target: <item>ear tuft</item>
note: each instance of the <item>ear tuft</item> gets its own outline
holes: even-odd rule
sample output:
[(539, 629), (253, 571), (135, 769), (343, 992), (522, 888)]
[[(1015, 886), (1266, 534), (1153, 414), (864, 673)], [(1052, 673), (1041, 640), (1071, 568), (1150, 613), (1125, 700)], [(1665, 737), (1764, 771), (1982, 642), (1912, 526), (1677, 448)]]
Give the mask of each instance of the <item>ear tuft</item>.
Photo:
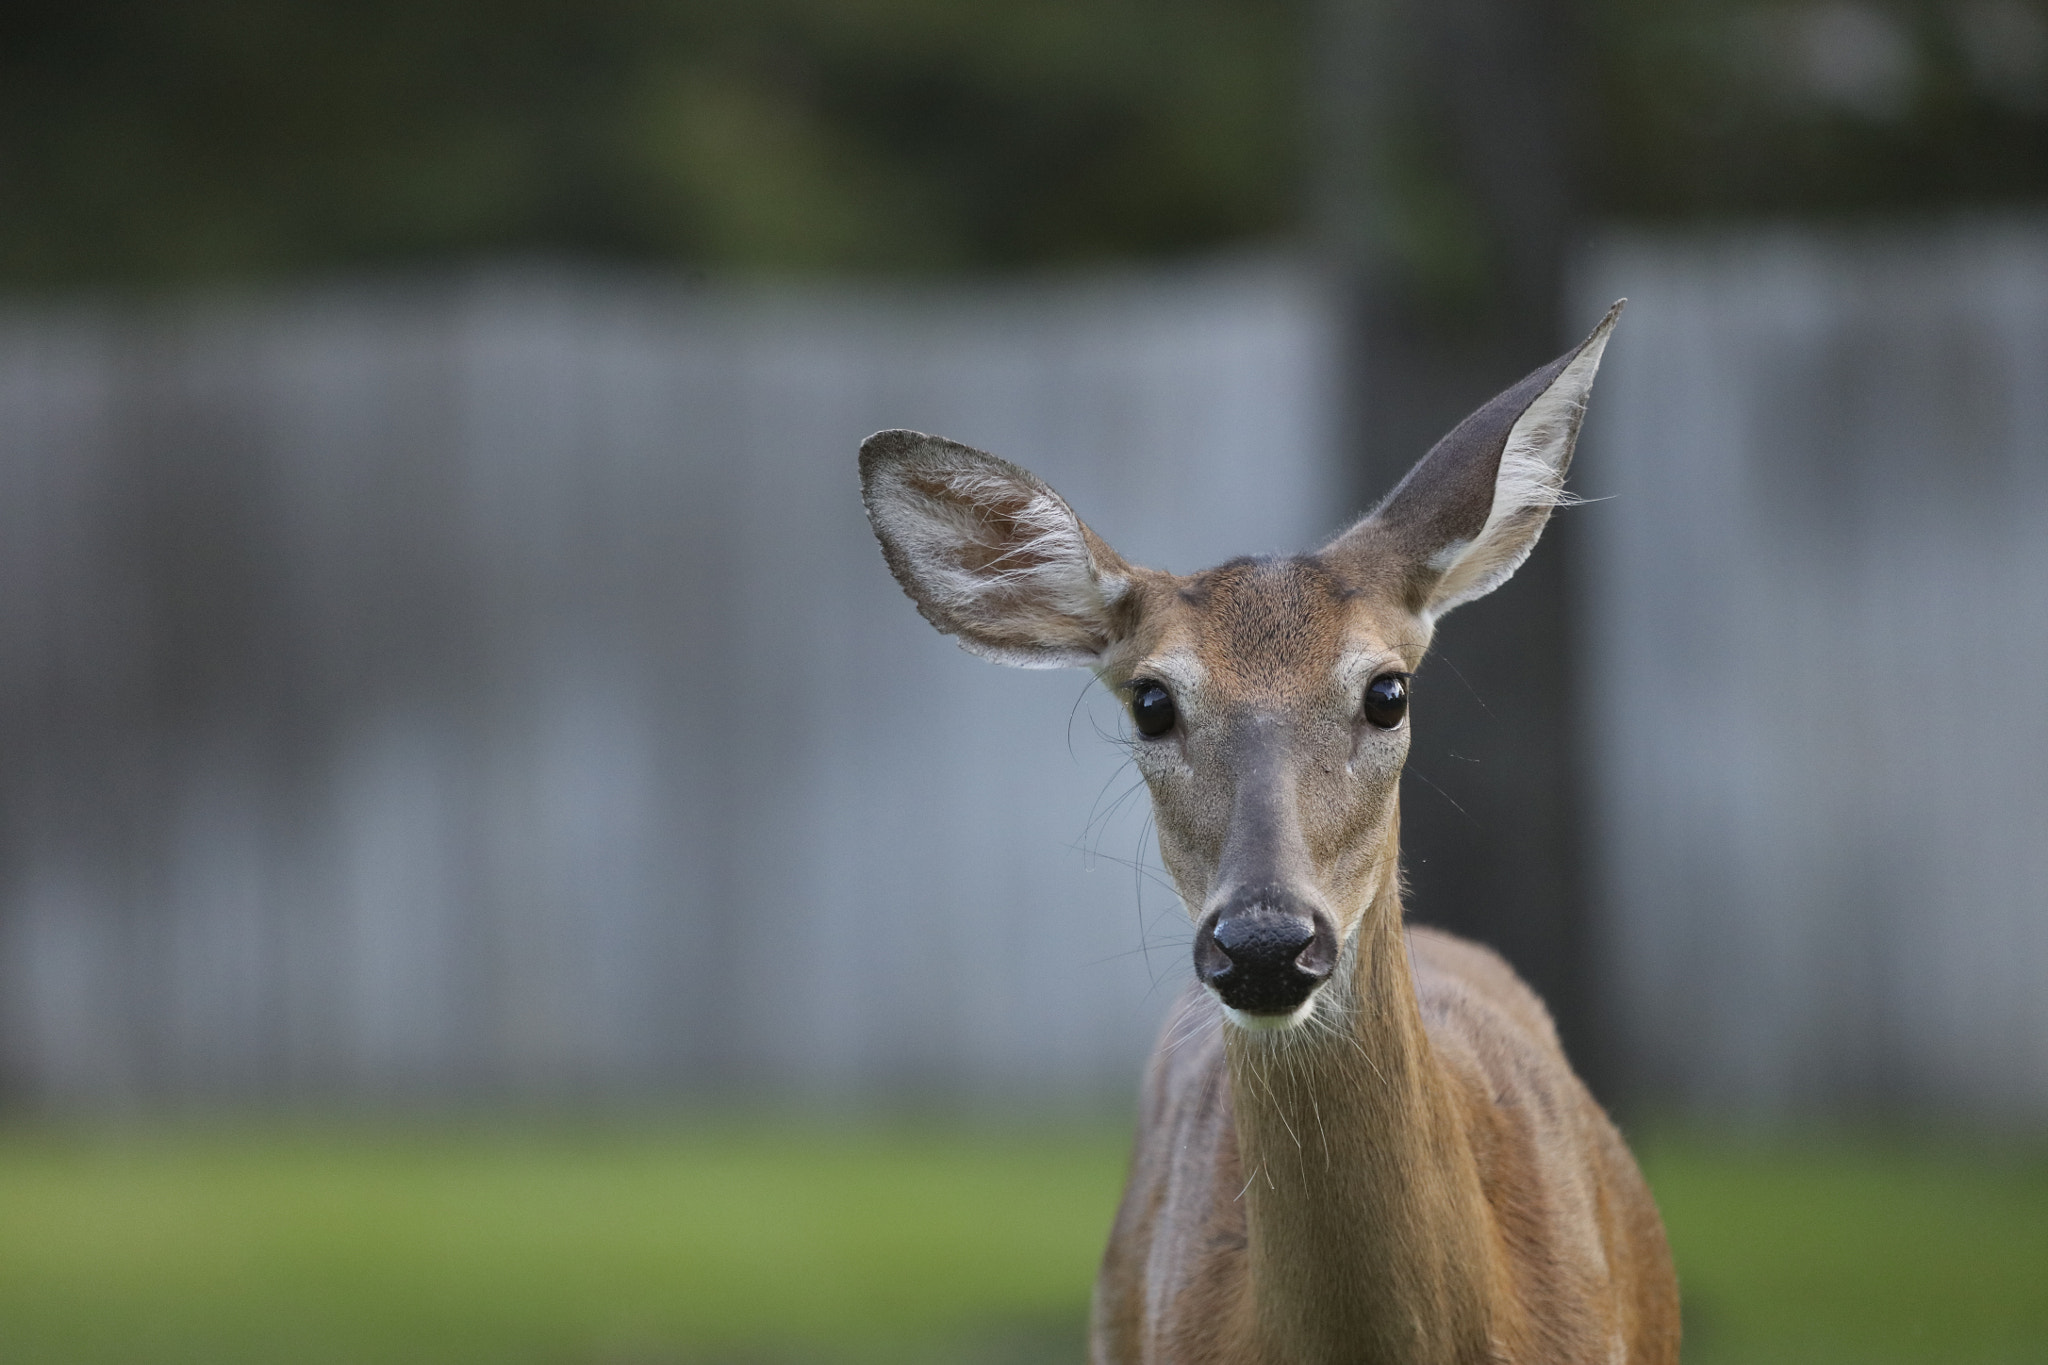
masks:
[(862, 444), (860, 459), (864, 504), (891, 571), (925, 617), (972, 652), (1020, 667), (1093, 665), (1118, 637), (1116, 608), (1130, 589), (1131, 569), (1087, 528), (1058, 494), (1031, 473), (996, 457), (946, 439), (894, 429), (876, 434)]

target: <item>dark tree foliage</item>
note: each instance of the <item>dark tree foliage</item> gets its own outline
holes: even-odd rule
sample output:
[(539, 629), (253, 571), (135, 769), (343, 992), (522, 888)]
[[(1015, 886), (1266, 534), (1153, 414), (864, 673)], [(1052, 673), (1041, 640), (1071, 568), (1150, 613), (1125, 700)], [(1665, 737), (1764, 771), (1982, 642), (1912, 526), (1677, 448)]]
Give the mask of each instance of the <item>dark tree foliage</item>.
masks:
[(734, 268), (918, 270), (1184, 251), (1278, 231), (1293, 214), (1296, 27), (1286, 6), (1239, 0), (588, 0), (14, 0), (0, 11), (0, 276), (21, 283), (275, 273), (491, 253), (570, 253)]
[(1592, 0), (1584, 21), (1596, 62), (1587, 166), (1593, 207), (1640, 220), (1731, 215), (1836, 215), (2011, 203), (2048, 197), (2048, 0), (1785, 0), (1740, 5), (1721, 0)]
[[(1314, 144), (1305, 103), (1319, 31), (1308, 0), (584, 0), (15, 0), (0, 9), (0, 280), (18, 287), (285, 274), (513, 253), (569, 254), (735, 270), (927, 271), (1177, 253), (1287, 234), (1304, 222)], [(1635, 218), (1852, 211), (2023, 199), (2048, 193), (2048, 0), (1577, 0), (1583, 205), (1595, 214)], [(1466, 259), (1481, 241), (1460, 177), (1436, 172), (1427, 119), (1419, 121), (1389, 220), (1409, 235), (1420, 275), (1453, 295), (1486, 275)]]

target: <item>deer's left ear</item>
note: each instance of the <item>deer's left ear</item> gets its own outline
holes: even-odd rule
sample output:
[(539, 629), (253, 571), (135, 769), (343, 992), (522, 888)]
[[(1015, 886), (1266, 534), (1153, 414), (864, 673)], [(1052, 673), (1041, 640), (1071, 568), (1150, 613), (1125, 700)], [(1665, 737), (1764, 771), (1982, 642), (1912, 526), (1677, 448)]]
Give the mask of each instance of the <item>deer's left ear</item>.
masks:
[(1615, 303), (1584, 343), (1486, 403), (1439, 441), (1372, 512), (1323, 551), (1331, 560), (1393, 554), (1409, 581), (1410, 607), (1430, 619), (1492, 591), (1513, 574), (1533, 548), (1554, 507), (1571, 501), (1563, 486), (1588, 397), (1607, 340), (1626, 300)]

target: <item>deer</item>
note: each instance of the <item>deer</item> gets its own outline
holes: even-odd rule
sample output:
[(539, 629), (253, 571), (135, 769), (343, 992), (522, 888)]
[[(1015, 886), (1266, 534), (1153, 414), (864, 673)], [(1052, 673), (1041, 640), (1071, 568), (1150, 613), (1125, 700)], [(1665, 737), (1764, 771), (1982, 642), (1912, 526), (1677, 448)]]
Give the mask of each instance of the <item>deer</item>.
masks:
[(1618, 302), (1582, 344), (1482, 405), (1431, 448), (1371, 511), (1314, 554), (1238, 559), (1183, 577), (1127, 563), (1036, 475), (982, 451), (912, 430), (878, 432), (859, 451), (865, 509), (893, 576), (929, 622), (973, 653), (1014, 667), (1088, 667), (1127, 709), (1131, 752), (1152, 799), (1160, 859), (1193, 923), (1193, 971), (1147, 1066), (1128, 1181), (1093, 1291), (1088, 1348), (1094, 1365), (1449, 1365), (1677, 1365), (1680, 1335), (1677, 1281), (1656, 1204), (1620, 1133), (1569, 1065), (1544, 1004), (1492, 950), (1405, 920), (1399, 857), (1398, 782), (1410, 744), (1410, 691), (1441, 615), (1498, 587), (1523, 563), (1565, 493), (1564, 480)]

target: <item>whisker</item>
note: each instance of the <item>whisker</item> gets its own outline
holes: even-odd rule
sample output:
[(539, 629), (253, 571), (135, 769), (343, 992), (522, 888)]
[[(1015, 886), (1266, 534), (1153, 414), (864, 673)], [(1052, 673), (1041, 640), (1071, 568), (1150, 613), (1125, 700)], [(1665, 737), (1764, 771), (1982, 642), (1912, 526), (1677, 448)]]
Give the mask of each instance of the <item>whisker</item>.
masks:
[(1096, 958), (1084, 960), (1080, 965), (1089, 966), (1100, 965), (1147, 953), (1149, 946), (1178, 946), (1192, 942), (1192, 937), (1184, 939), (1170, 939), (1158, 944), (1146, 944), (1142, 942), (1140, 946), (1114, 951)]
[(1070, 711), (1066, 727), (1066, 742), (1070, 759), (1078, 763), (1078, 757), (1075, 752), (1073, 742), (1073, 724), (1075, 716), (1088, 697), (1090, 689), (1096, 684), (1092, 678), (1083, 684)]
[(1070, 851), (1081, 853), (1090, 861), (1101, 860), (1132, 869), (1155, 886), (1177, 896), (1177, 888), (1163, 877), (1150, 866), (1116, 855), (1107, 853), (1098, 848), (1091, 849), (1075, 841), (1064, 846)]
[(1123, 773), (1125, 768), (1131, 764), (1131, 760), (1126, 760), (1125, 764), (1119, 764), (1105, 779), (1091, 804), (1087, 818), (1084, 823), (1083, 838), (1095, 826), (1104, 796)]
[(1136, 794), (1145, 789), (1145, 783), (1142, 777), (1121, 792), (1094, 823), (1101, 834), (1107, 834), (1107, 825), (1120, 814), (1124, 807)]
[(1127, 788), (1111, 801), (1106, 810), (1103, 805), (1104, 800), (1114, 783), (1123, 776), (1132, 761), (1126, 760), (1109, 774), (1098, 791), (1084, 823), (1083, 835), (1084, 839), (1099, 825), (1113, 818), (1118, 807), (1129, 795), (1132, 789)]
[(1141, 1004), (1151, 999), (1161, 985), (1178, 977), (1178, 971), (1165, 977), (1154, 977), (1141, 999)]
[(1169, 1055), (1183, 1045), (1198, 1038), (1204, 1038), (1216, 1031), (1221, 1023), (1220, 1015), (1208, 1020), (1197, 1020), (1193, 1025), (1167, 1041), (1162, 1047), (1162, 1055)]
[(1273, 1106), (1275, 1114), (1279, 1119), (1283, 1128), (1288, 1134), (1299, 1152), (1302, 1148), (1301, 1141), (1286, 1117), (1286, 1107), (1274, 1092), (1269, 1080), (1266, 1087), (1269, 1100)]
[(1453, 674), (1472, 696), (1484, 712), (1491, 718), (1495, 715), (1487, 705), (1484, 699), (1450, 658), (1440, 651), (1433, 651), (1432, 657), (1441, 661)]
[(1423, 774), (1411, 761), (1406, 767), (1406, 772), (1425, 784), (1435, 791), (1453, 807), (1462, 816), (1473, 823), (1476, 829), (1480, 825), (1447, 791)]

